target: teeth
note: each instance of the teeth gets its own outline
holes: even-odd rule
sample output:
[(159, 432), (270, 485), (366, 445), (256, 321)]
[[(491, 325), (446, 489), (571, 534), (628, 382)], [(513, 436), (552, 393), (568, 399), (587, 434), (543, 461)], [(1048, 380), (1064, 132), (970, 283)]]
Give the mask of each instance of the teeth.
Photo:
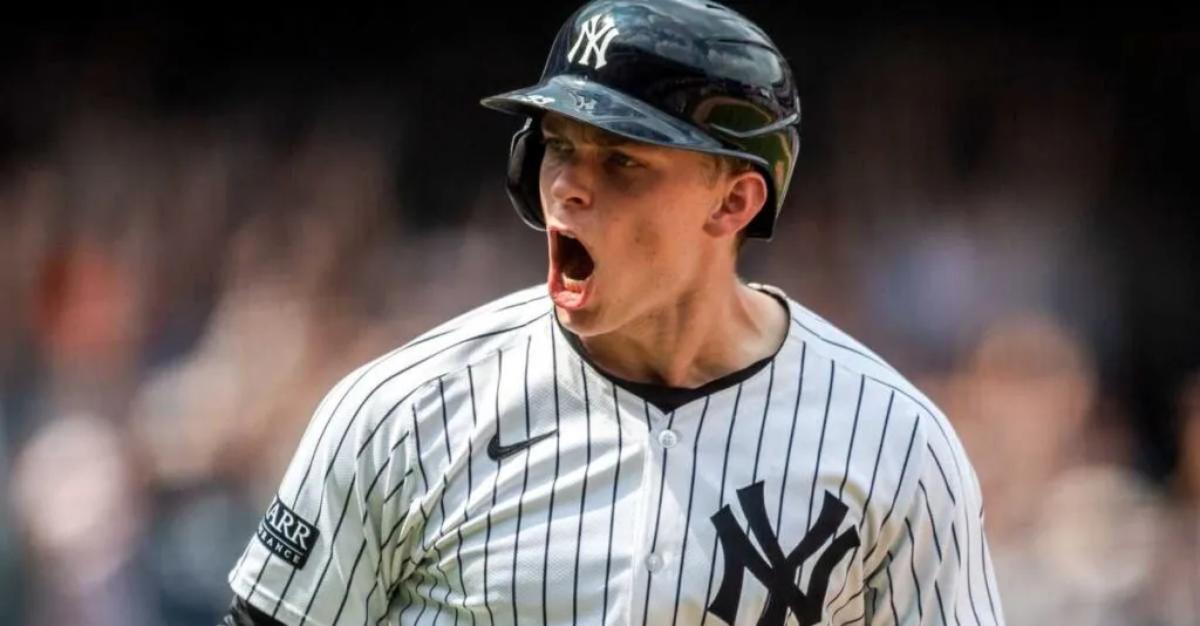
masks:
[(562, 277), (563, 285), (568, 291), (577, 292), (582, 292), (584, 288), (586, 280), (577, 280), (564, 275)]
[(577, 239), (577, 238), (570, 234), (562, 231), (558, 231), (560, 235), (573, 240)]

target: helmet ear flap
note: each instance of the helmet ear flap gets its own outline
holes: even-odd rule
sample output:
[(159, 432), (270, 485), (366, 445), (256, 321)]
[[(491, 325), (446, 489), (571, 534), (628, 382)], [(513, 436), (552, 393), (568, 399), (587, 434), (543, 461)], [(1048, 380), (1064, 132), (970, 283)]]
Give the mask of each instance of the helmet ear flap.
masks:
[(514, 206), (524, 222), (535, 229), (545, 230), (545, 224), (540, 203), (539, 174), (544, 151), (539, 120), (530, 117), (522, 129), (515, 133), (511, 143), (506, 182), (508, 194)]

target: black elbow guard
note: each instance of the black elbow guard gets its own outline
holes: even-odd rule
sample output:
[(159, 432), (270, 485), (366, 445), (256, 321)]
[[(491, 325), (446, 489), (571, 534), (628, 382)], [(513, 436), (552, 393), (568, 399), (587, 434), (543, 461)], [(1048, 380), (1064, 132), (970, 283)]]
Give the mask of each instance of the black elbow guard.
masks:
[(252, 606), (239, 596), (235, 597), (228, 612), (217, 626), (284, 626), (279, 622), (273, 619)]

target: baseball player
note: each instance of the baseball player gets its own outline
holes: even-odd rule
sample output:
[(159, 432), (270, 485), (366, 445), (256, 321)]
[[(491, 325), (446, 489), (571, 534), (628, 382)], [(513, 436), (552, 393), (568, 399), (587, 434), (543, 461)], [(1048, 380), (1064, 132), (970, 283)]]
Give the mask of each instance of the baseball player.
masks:
[(800, 105), (788, 64), (771, 40), (750, 21), (717, 3), (682, 0), (596, 0), (579, 9), (561, 28), (537, 85), (483, 100), (484, 105), (525, 118), (511, 145), (508, 191), (522, 219), (547, 234), (548, 283), (520, 291), (447, 322), (343, 378), (320, 403), (273, 502), (228, 579), (237, 596), (224, 624), (349, 625), (826, 625), (1003, 625), (985, 534), (979, 484), (959, 441), (943, 414), (884, 360), (774, 287), (741, 282), (734, 270), (742, 237), (770, 238), (797, 158)]

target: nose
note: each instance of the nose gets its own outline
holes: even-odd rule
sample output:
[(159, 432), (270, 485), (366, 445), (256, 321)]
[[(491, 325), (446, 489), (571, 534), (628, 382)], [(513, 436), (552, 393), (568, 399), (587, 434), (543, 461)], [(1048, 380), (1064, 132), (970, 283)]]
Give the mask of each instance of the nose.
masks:
[(543, 184), (552, 202), (550, 204), (571, 209), (585, 208), (592, 205), (595, 176), (590, 167), (583, 159), (575, 158), (568, 161), (556, 164), (543, 170)]

